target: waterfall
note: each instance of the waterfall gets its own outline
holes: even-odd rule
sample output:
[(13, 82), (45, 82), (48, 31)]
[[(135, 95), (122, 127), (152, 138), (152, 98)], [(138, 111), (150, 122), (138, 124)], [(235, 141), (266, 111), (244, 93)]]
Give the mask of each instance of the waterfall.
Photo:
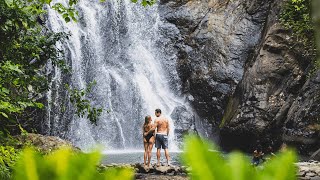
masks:
[[(58, 13), (52, 10), (48, 9), (48, 26), (55, 32), (70, 32), (70, 36), (66, 44), (60, 45), (66, 50), (67, 62), (72, 68), (72, 76), (63, 76), (58, 69), (48, 68), (53, 77), (50, 85), (52, 89), (48, 93), (48, 110), (45, 123), (46, 133), (53, 135), (63, 136), (82, 149), (87, 150), (99, 144), (108, 150), (119, 149), (142, 149), (142, 126), (145, 115), (151, 115), (154, 119), (154, 110), (158, 108), (162, 109), (163, 115), (169, 119), (171, 127), (169, 142), (169, 149), (173, 150), (177, 148), (174, 133), (174, 124), (170, 116), (174, 108), (185, 103), (184, 97), (180, 97), (173, 86), (179, 86), (179, 80), (172, 82), (177, 77), (169, 77), (176, 73), (175, 61), (168, 63), (164, 48), (161, 44), (161, 36), (158, 29), (161, 22), (157, 10), (157, 5), (145, 8), (138, 4), (131, 3), (130, 0), (109, 0), (101, 4), (95, 0), (81, 0), (76, 7), (79, 14), (79, 21), (66, 23)], [(96, 125), (91, 124), (87, 119), (75, 116), (74, 111), (67, 99), (67, 94), (62, 83), (67, 83), (76, 88), (83, 89), (94, 79), (97, 83), (87, 97), (92, 101), (92, 105), (96, 107), (102, 107), (104, 110)]]

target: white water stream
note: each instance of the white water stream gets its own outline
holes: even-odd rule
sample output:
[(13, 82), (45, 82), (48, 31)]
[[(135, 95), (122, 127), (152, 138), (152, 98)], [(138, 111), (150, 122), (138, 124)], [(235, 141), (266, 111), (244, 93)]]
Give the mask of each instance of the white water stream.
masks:
[[(66, 23), (57, 12), (49, 9), (48, 25), (54, 32), (70, 32), (71, 36), (64, 46), (68, 59), (68, 63), (72, 68), (72, 76), (63, 78), (59, 70), (55, 70), (52, 87), (58, 89), (66, 82), (77, 88), (82, 89), (95, 79), (97, 83), (88, 97), (92, 102), (92, 106), (101, 107), (105, 109), (98, 121), (98, 126), (93, 125), (86, 119), (75, 116), (69, 104), (61, 100), (67, 97), (64, 93), (57, 94), (58, 90), (48, 92), (49, 108), (47, 115), (47, 128), (51, 135), (64, 135), (77, 146), (85, 150), (92, 148), (99, 144), (106, 150), (125, 149), (142, 149), (142, 126), (145, 115), (154, 115), (154, 110), (158, 108), (162, 109), (163, 115), (168, 118), (172, 127), (169, 139), (169, 150), (177, 150), (174, 134), (174, 123), (169, 117), (175, 107), (184, 104), (184, 99), (175, 94), (171, 89), (168, 77), (169, 72), (175, 71), (175, 62), (166, 63), (166, 56), (160, 53), (166, 51), (157, 43), (161, 38), (158, 27), (161, 22), (157, 11), (157, 5), (145, 8), (138, 4), (134, 4), (127, 0), (109, 0), (103, 4), (95, 0), (81, 0), (77, 6), (79, 13), (79, 22)], [(61, 121), (68, 121), (67, 125)]]

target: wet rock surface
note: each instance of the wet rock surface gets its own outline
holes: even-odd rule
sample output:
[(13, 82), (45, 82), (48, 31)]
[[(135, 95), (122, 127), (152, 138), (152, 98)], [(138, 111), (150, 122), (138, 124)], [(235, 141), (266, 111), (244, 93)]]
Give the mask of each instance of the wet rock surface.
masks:
[[(320, 147), (320, 123), (318, 119), (320, 111), (320, 74), (307, 75), (310, 69), (311, 59), (303, 55), (303, 47), (290, 38), (291, 32), (279, 24), (279, 15), (284, 1), (265, 0), (241, 1), (216, 0), (204, 1), (200, 0), (192, 1), (185, 1), (161, 0), (159, 7), (160, 18), (163, 22), (159, 27), (163, 37), (163, 43), (170, 54), (174, 54), (171, 59), (177, 62), (176, 68), (182, 84), (181, 89), (187, 100), (195, 109), (200, 121), (195, 120), (195, 126), (190, 125), (194, 120), (190, 118), (180, 119), (179, 123), (186, 124), (205, 137), (212, 139), (218, 131), (214, 128), (221, 126), (220, 139), (222, 148), (226, 150), (240, 149), (251, 153), (253, 147), (258, 140), (266, 146), (272, 145), (275, 150), (283, 143), (297, 147), (299, 153), (309, 156)], [(178, 131), (179, 136), (185, 132), (185, 127), (181, 126)], [(176, 113), (182, 111), (177, 109)]]
[[(129, 168), (134, 170), (135, 172), (135, 178), (138, 179), (159, 179), (163, 180), (172, 179), (181, 180), (190, 179), (188, 176), (188, 171), (189, 173), (190, 169), (184, 166), (167, 166), (163, 165), (158, 167), (155, 165), (153, 165), (149, 168), (142, 165), (144, 164), (137, 163), (135, 164), (117, 164), (101, 165), (98, 167), (102, 169), (111, 168)], [(297, 178), (303, 180), (316, 180), (320, 179), (320, 162), (318, 161), (310, 161), (306, 162), (300, 162), (296, 163), (296, 164), (298, 168), (297, 174)]]
[(150, 167), (145, 166), (142, 164), (134, 164), (134, 168), (136, 173), (149, 173), (165, 175), (186, 175), (187, 171), (185, 167), (183, 166), (176, 166), (168, 165), (170, 166), (164, 165), (157, 166), (156, 164), (152, 165), (150, 165)]
[(298, 177), (298, 179), (305, 180), (320, 180), (320, 162), (316, 161), (311, 161), (307, 162), (300, 162), (295, 165), (297, 165), (299, 170), (297, 175)]
[(175, 138), (180, 144), (177, 145), (180, 146), (183, 141), (183, 136), (188, 134), (196, 132), (195, 121), (195, 116), (190, 110), (189, 112), (185, 106), (177, 106), (173, 111), (170, 116), (173, 121), (174, 121), (175, 125)]
[(157, 166), (154, 164), (149, 167), (142, 165), (144, 164), (137, 163), (135, 164), (117, 164), (101, 165), (98, 167), (99, 169), (118, 168), (127, 168), (131, 169), (135, 171), (135, 179), (156, 179), (167, 180), (171, 179), (182, 180), (189, 179), (187, 175), (187, 168), (183, 166), (174, 166), (170, 165), (170, 166), (165, 165)]
[(141, 174), (137, 174), (136, 177), (136, 179), (149, 180), (186, 180), (191, 179), (186, 176), (180, 175), (173, 176), (167, 175), (159, 175)]
[(168, 38), (176, 52), (177, 70), (182, 83), (183, 92), (192, 96), (190, 101), (200, 117), (214, 123), (222, 118), (223, 110), (226, 105), (228, 97), (234, 90), (241, 79), (243, 74), (245, 61), (259, 41), (268, 15), (270, 1), (263, 1), (259, 0), (253, 1), (229, 1), (223, 0), (203, 1), (199, 0), (195, 1), (180, 1), (162, 0), (159, 8), (160, 16), (164, 22), (161, 28), (164, 37)]
[(256, 141), (260, 140), (262, 144), (278, 146), (283, 142), (291, 146), (297, 147), (301, 154), (309, 155), (320, 147), (319, 140), (319, 123), (318, 119), (320, 110), (319, 102), (320, 88), (320, 73), (317, 73), (308, 79), (307, 74), (310, 61), (302, 56), (300, 49), (292, 50), (293, 39), (290, 39), (289, 32), (283, 28), (280, 24), (276, 23), (269, 28), (262, 46), (258, 51), (258, 57), (247, 67), (242, 80), (236, 89), (234, 94), (230, 99), (222, 121), (225, 125), (222, 129), (221, 134), (223, 146), (228, 149), (239, 147), (244, 150), (255, 145)]
[(313, 153), (312, 154), (310, 157), (310, 159), (318, 161), (320, 161), (320, 149), (319, 149)]

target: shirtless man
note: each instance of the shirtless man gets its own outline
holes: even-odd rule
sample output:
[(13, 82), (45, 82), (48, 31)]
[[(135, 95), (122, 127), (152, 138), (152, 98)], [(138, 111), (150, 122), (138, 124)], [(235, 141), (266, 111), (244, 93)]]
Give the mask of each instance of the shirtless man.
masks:
[(164, 117), (161, 116), (161, 111), (160, 109), (156, 109), (155, 112), (155, 114), (157, 118), (155, 119), (154, 126), (150, 131), (155, 130), (156, 134), (156, 141), (155, 146), (157, 149), (157, 166), (160, 166), (160, 154), (161, 146), (163, 150), (164, 148), (165, 154), (165, 156), (167, 161), (167, 165), (169, 165), (169, 161), (168, 142), (168, 137), (170, 129), (169, 125), (169, 121)]

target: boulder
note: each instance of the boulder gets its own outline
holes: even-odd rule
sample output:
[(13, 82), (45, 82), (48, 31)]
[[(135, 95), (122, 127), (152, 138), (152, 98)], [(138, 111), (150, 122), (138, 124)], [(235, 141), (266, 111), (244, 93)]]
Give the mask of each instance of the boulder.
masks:
[(80, 149), (72, 145), (71, 142), (69, 142), (58, 137), (52, 136), (45, 136), (40, 134), (28, 133), (27, 134), (18, 136), (17, 138), (24, 144), (31, 145), (38, 149), (39, 150), (43, 153), (48, 153), (52, 151), (60, 148), (65, 147), (71, 148), (76, 151), (80, 151)]
[(166, 174), (171, 173), (175, 171), (175, 168), (172, 166), (156, 166), (155, 169), (155, 173), (160, 174)]
[(320, 163), (317, 161), (310, 161), (308, 162), (302, 162), (296, 163), (297, 167), (298, 167), (298, 171), (297, 175), (298, 179), (313, 180), (315, 180), (320, 179)]
[(174, 109), (170, 116), (174, 123), (175, 127), (175, 138), (177, 141), (178, 142), (183, 142), (183, 136), (187, 134), (195, 132), (195, 115), (183, 105), (182, 105), (174, 108)]
[(140, 173), (153, 173), (154, 171), (154, 167), (152, 166), (148, 167), (143, 165), (143, 164), (138, 163), (136, 164), (135, 165), (135, 169), (137, 169), (137, 171), (135, 172)]

